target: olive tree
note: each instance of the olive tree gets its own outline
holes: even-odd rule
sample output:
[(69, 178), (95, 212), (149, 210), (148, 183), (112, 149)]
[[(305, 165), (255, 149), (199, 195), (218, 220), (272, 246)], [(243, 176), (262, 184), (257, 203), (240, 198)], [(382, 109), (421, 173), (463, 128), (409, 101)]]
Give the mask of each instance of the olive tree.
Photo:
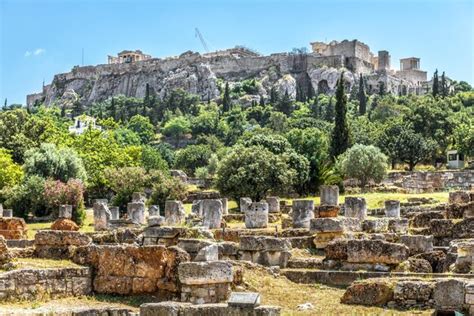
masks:
[(339, 157), (337, 161), (337, 166), (343, 175), (347, 177), (359, 180), (362, 188), (366, 186), (370, 180), (372, 180), (377, 183), (383, 179), (387, 171), (387, 157), (376, 147), (371, 145), (367, 146), (366, 145), (356, 144)]

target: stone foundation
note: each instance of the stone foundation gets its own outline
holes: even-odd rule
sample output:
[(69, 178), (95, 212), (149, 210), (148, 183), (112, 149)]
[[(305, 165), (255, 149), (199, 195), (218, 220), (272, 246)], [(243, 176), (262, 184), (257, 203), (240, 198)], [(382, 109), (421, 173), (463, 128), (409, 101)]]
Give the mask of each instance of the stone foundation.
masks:
[(140, 316), (166, 316), (171, 315), (175, 316), (186, 315), (215, 316), (219, 315), (238, 316), (280, 316), (280, 308), (273, 306), (244, 307), (234, 306), (229, 306), (227, 303), (194, 305), (189, 303), (167, 302), (162, 302), (160, 303), (148, 303), (140, 306)]

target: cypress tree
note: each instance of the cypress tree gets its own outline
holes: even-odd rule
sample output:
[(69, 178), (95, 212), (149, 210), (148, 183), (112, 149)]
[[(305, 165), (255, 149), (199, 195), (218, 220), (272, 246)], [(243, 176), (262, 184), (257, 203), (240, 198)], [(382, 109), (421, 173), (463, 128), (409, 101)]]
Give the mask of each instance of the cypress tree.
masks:
[(314, 99), (315, 93), (315, 92), (310, 79), (307, 80), (308, 85), (307, 90), (307, 101), (310, 101), (313, 97)]
[(72, 111), (73, 113), (73, 117), (79, 116), (80, 115), (83, 113), (83, 109), (81, 103), (79, 101), (75, 101), (77, 102), (74, 102)]
[(115, 101), (114, 97), (112, 97), (110, 106), (109, 111), (110, 116), (115, 120), (117, 120), (116, 113), (116, 108)]
[(260, 95), (259, 104), (260, 106), (264, 107), (265, 105), (265, 101), (263, 95)]
[(65, 112), (65, 107), (64, 104), (61, 108), (61, 115), (60, 113), (61, 117), (65, 117), (66, 113)]
[(338, 82), (336, 92), (335, 121), (335, 125), (332, 133), (331, 146), (331, 155), (333, 159), (337, 158), (341, 154), (345, 152), (350, 146), (350, 134), (346, 116), (347, 110), (347, 97), (344, 90), (344, 84), (343, 73)]
[(270, 103), (274, 106), (276, 106), (279, 99), (279, 97), (278, 93), (274, 87), (272, 87), (270, 91)]
[(278, 104), (279, 104), (279, 110), (287, 115), (289, 115), (291, 112), (291, 100), (288, 93), (288, 90), (286, 90), (284, 95), (282, 99)]
[(438, 96), (439, 92), (439, 83), (438, 74), (438, 70), (436, 69), (435, 73), (434, 71), (433, 79), (432, 94), (434, 97)]
[(149, 85), (150, 84), (146, 83), (145, 96), (143, 103), (143, 106), (142, 115), (145, 116), (147, 115), (147, 109), (150, 105), (149, 106), (150, 100), (150, 96)]
[(360, 74), (359, 85), (358, 97), (359, 101), (359, 113), (360, 115), (364, 115), (366, 113), (367, 103), (367, 98), (365, 92), (364, 80), (363, 79), (362, 74)]
[(223, 98), (223, 112), (227, 112), (229, 111), (231, 107), (231, 103), (230, 96), (229, 85), (227, 81), (226, 83)]
[(381, 81), (380, 83), (379, 81), (379, 93), (378, 93), (380, 96), (384, 96), (386, 92), (385, 89), (385, 83)]
[(324, 119), (328, 122), (334, 122), (334, 106), (332, 97), (331, 97), (327, 106), (326, 107), (324, 115), (325, 113), (325, 115)]
[(312, 113), (314, 118), (320, 118), (320, 112), (319, 110), (320, 108), (318, 100), (318, 99), (317, 95), (313, 100), (312, 104), (310, 105), (310, 109)]
[(445, 72), (443, 71), (441, 78), (441, 94), (444, 98), (445, 97), (448, 95), (448, 91), (447, 84), (445, 76)]

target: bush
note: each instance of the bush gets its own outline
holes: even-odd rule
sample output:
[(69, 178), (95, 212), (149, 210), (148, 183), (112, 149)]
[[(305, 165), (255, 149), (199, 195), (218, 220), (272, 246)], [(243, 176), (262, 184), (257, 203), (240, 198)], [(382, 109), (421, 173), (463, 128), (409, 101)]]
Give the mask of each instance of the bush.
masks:
[(143, 192), (148, 181), (148, 177), (144, 168), (138, 167), (126, 167), (122, 168), (108, 168), (103, 172), (108, 186), (115, 194), (112, 200), (113, 205), (118, 206), (123, 210), (127, 208), (127, 203), (131, 201), (133, 192)]
[(14, 163), (12, 156), (6, 149), (0, 148), (0, 191), (5, 187), (12, 187), (20, 183), (23, 176), (23, 171), (20, 165)]
[(341, 173), (347, 177), (359, 180), (362, 188), (366, 186), (370, 180), (372, 180), (377, 183), (383, 179), (387, 171), (387, 158), (380, 150), (380, 149), (374, 146), (369, 146), (358, 144), (356, 144), (339, 157), (337, 164), (338, 168), (341, 172)]
[(175, 168), (184, 170), (188, 175), (194, 175), (196, 168), (203, 167), (207, 166), (213, 152), (209, 146), (205, 145), (191, 145), (182, 149), (177, 152), (176, 157)]
[(79, 179), (71, 179), (66, 183), (55, 180), (46, 180), (44, 184), (44, 201), (48, 211), (54, 214), (58, 211), (60, 205), (73, 205), (73, 210), (72, 219), (79, 225), (83, 224), (85, 218), (84, 201), (84, 185)]
[(47, 215), (47, 207), (44, 198), (45, 180), (38, 176), (31, 176), (26, 178), (25, 178), (21, 184), (16, 186), (5, 192), (6, 199), (5, 206), (13, 209), (15, 216), (26, 218), (29, 212), (37, 216)]
[(83, 181), (87, 180), (86, 172), (82, 160), (74, 150), (69, 148), (61, 148), (59, 149), (53, 144), (42, 143), (39, 148), (29, 149), (25, 154), (25, 162), (24, 166), (25, 172), (28, 176), (37, 175), (46, 178), (52, 178), (66, 183), (69, 179), (79, 179)]
[(166, 200), (179, 200), (181, 201), (186, 199), (188, 194), (187, 188), (186, 184), (177, 178), (167, 176), (161, 173), (156, 173), (151, 177), (153, 178), (152, 187), (152, 194), (150, 200), (150, 205), (159, 205), (160, 210), (164, 210)]

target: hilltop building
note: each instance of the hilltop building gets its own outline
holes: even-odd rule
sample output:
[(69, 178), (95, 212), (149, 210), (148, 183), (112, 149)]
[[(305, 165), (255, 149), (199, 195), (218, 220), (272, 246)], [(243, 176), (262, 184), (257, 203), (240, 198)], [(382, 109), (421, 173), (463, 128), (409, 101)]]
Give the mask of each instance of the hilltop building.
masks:
[(152, 58), (151, 55), (144, 54), (141, 50), (129, 51), (130, 50), (125, 50), (119, 53), (118, 53), (116, 57), (114, 56), (109, 55), (108, 58), (108, 64), (115, 64), (130, 63), (147, 60)]

